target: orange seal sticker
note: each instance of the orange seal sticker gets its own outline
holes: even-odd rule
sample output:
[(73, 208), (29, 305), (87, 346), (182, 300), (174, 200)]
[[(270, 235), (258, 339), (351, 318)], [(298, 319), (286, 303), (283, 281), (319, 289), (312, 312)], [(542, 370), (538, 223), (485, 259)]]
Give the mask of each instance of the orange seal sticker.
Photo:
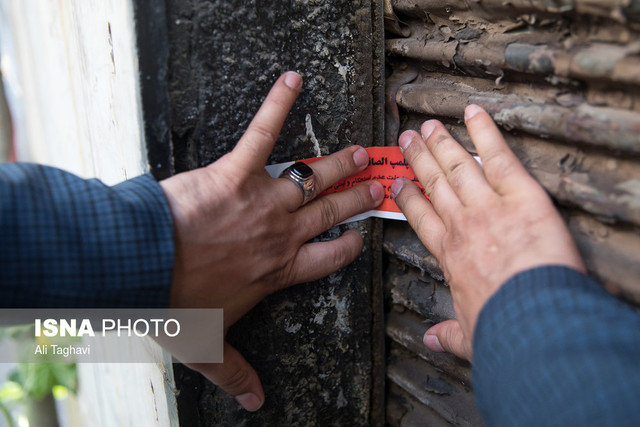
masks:
[[(371, 217), (376, 217), (406, 221), (405, 217), (397, 206), (391, 195), (391, 184), (398, 178), (405, 178), (413, 181), (425, 192), (398, 147), (372, 147), (366, 148), (369, 155), (369, 166), (357, 174), (335, 183), (319, 196), (343, 191), (365, 181), (377, 180), (385, 187), (385, 198), (381, 205), (376, 209), (350, 218), (342, 223), (355, 221)], [(287, 162), (274, 165), (267, 166), (267, 170), (271, 176), (277, 177), (289, 166), (295, 162)], [(306, 164), (310, 164), (321, 159), (322, 157), (301, 160)]]

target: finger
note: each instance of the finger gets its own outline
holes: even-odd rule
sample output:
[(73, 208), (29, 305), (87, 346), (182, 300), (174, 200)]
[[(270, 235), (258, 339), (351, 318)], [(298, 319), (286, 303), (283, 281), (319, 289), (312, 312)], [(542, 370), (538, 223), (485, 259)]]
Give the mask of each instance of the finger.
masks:
[(438, 120), (432, 120), (422, 123), (421, 133), (427, 147), (445, 173), (451, 187), (464, 205), (474, 200), (488, 197), (493, 191), (487, 182), (481, 167), (475, 159), (456, 141)]
[(354, 230), (348, 230), (340, 237), (332, 241), (307, 243), (301, 247), (294, 259), (290, 275), (289, 285), (317, 280), (326, 276), (349, 264), (361, 253), (363, 246), (363, 241), (360, 233)]
[(264, 402), (264, 392), (259, 378), (256, 372), (253, 368), (235, 348), (225, 342), (224, 347), (224, 363), (200, 363), (188, 365), (202, 374), (216, 385), (235, 398), (242, 407), (249, 411), (255, 411), (259, 409)]
[(309, 240), (337, 224), (355, 215), (375, 208), (384, 200), (384, 187), (378, 181), (368, 181), (342, 192), (327, 195), (319, 198), (295, 212), (299, 232), (303, 241)]
[(446, 352), (451, 353), (461, 358), (472, 361), (472, 347), (470, 342), (466, 340), (463, 334), (458, 320), (451, 319), (437, 324), (427, 330), (423, 338), (423, 342), (431, 351), (438, 352)]
[(495, 191), (503, 195), (510, 192), (523, 191), (523, 186), (526, 187), (536, 183), (526, 170), (507, 144), (504, 138), (490, 116), (479, 106), (472, 104), (465, 109), (465, 120), (469, 134), (475, 146), (482, 161), (484, 173), (488, 182)]
[[(363, 170), (368, 166), (369, 158), (367, 151), (363, 148), (359, 146), (352, 146), (339, 151), (331, 155), (317, 161), (309, 165), (313, 169), (315, 182), (314, 195), (319, 194), (338, 181), (351, 176)], [(283, 202), (288, 210), (292, 212), (300, 207), (300, 200), (303, 200), (298, 196), (300, 189), (298, 185), (287, 178), (282, 178), (283, 189), (285, 185), (287, 189), (278, 193), (282, 195)]]
[(403, 133), (399, 138), (399, 144), (404, 156), (427, 193), (435, 210), (441, 218), (448, 217), (448, 213), (456, 211), (462, 208), (462, 204), (448, 182), (445, 174), (442, 169), (428, 149), (422, 138), (417, 132), (410, 130)]
[(300, 91), (302, 80), (299, 74), (290, 71), (282, 75), (274, 85), (244, 134), (232, 152), (234, 160), (238, 162), (241, 170), (258, 170), (263, 169), (278, 137), (285, 120)]
[(414, 182), (401, 178), (393, 182), (391, 187), (391, 191), (396, 203), (407, 219), (409, 223), (428, 250), (438, 259), (443, 255), (441, 249), (441, 243), (446, 230), (442, 220), (435, 211), (430, 202)]

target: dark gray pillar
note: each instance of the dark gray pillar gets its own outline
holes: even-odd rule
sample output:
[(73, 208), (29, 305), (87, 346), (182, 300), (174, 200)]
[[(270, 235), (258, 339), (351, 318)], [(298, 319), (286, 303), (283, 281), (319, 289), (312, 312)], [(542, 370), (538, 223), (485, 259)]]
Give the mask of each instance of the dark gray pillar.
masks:
[[(298, 70), (305, 80), (303, 90), (287, 122), (270, 161), (274, 163), (315, 156), (318, 150), (324, 156), (352, 144), (367, 146), (381, 144), (381, 56), (380, 9), (377, 2), (344, 0), (328, 1), (299, 0), (285, 1), (210, 1), (166, 0), (164, 16), (150, 23), (139, 13), (146, 8), (137, 5), (138, 26), (155, 26), (165, 20), (166, 35), (146, 45), (164, 55), (163, 42), (169, 47), (165, 84), (170, 106), (171, 139), (160, 147), (172, 146), (172, 162), (178, 172), (209, 164), (233, 148), (277, 77), (286, 70)], [(355, 225), (365, 237), (366, 249), (352, 265), (321, 281), (305, 284), (277, 293), (260, 304), (230, 330), (228, 339), (255, 367), (262, 380), (267, 400), (263, 408), (253, 415), (240, 409), (236, 402), (199, 375), (183, 367), (175, 368), (181, 426), (239, 425), (368, 425), (373, 412), (383, 406), (378, 400), (382, 394), (381, 369), (381, 327), (379, 291), (372, 283), (380, 283), (376, 244), (379, 240), (378, 228), (370, 221)], [(320, 239), (333, 239), (347, 228), (341, 225), (324, 234)], [(157, 5), (147, 8), (157, 13)]]

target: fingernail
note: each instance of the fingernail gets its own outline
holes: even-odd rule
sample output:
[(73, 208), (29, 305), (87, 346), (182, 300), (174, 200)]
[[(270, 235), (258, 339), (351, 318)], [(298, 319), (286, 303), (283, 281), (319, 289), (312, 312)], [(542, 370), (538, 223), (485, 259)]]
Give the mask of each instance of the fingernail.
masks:
[(384, 195), (384, 187), (379, 182), (375, 181), (370, 185), (369, 189), (371, 196), (374, 201), (380, 201), (383, 199)]
[(402, 189), (404, 185), (404, 181), (402, 178), (398, 178), (392, 183), (391, 188), (392, 197), (395, 199)]
[(409, 147), (412, 141), (412, 132), (410, 131), (404, 131), (400, 136), (398, 142), (399, 145), (401, 150), (404, 151)]
[(251, 393), (246, 393), (236, 396), (235, 398), (240, 405), (245, 409), (252, 412), (258, 410), (262, 406), (262, 402), (260, 400), (255, 394)]
[(293, 71), (288, 71), (285, 75), (285, 79), (284, 81), (287, 86), (293, 89), (296, 89), (300, 87), (302, 79), (300, 75), (297, 73)]
[(423, 341), (426, 346), (432, 351), (437, 352), (445, 352), (436, 335), (425, 335)]
[(433, 132), (437, 124), (437, 120), (430, 120), (425, 122), (424, 122), (421, 128), (421, 134), (423, 139), (425, 140), (429, 138), (429, 137)]
[(465, 122), (469, 120), (479, 113), (485, 110), (482, 109), (482, 108), (477, 105), (473, 104), (469, 104), (465, 109), (465, 116), (464, 114)]
[(356, 166), (361, 167), (367, 165), (369, 161), (369, 157), (367, 152), (364, 148), (360, 147), (353, 153), (353, 159)]

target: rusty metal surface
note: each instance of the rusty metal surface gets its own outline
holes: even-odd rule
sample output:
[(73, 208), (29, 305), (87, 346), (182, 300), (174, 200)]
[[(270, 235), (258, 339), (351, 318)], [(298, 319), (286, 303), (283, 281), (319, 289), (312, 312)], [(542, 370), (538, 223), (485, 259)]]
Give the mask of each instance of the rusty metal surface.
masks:
[(384, 26), (385, 31), (399, 36), (408, 37), (410, 34), (410, 30), (404, 26), (402, 24), (395, 14), (391, 0), (383, 0)]
[[(463, 385), (468, 386), (471, 384), (471, 371), (469, 363), (458, 359), (454, 356), (449, 354), (439, 354), (429, 351), (422, 342), (422, 337), (427, 328), (434, 324), (431, 320), (415, 314), (411, 310), (395, 307), (389, 314), (387, 329), (387, 335), (395, 342), (435, 367), (439, 370), (454, 378)], [(416, 372), (416, 377), (420, 374)]]
[(418, 74), (418, 70), (406, 64), (398, 64), (394, 69), (392, 74), (386, 79), (385, 92), (385, 145), (397, 145), (397, 141), (399, 134), (400, 119), (398, 107), (396, 100), (398, 90), (404, 85), (414, 80)]
[[(620, 21), (604, 11), (608, 6), (613, 11), (620, 9), (614, 4), (606, 1), (599, 15), (609, 18), (598, 21), (562, 14), (548, 14), (526, 10), (526, 6), (547, 10), (550, 3), (525, 1), (507, 2), (483, 0), (475, 2), (457, 1), (447, 2), (395, 1), (394, 14), (403, 25), (403, 34), (392, 34), (385, 43), (389, 56), (409, 58), (422, 62), (432, 67), (449, 69), (454, 73), (459, 70), (472, 75), (501, 77), (505, 74), (523, 74), (535, 79), (552, 79), (558, 82), (570, 82), (589, 81), (593, 83), (607, 81), (620, 86), (640, 84), (637, 68), (640, 62), (638, 54), (640, 47), (638, 35), (640, 24), (620, 25)], [(571, 6), (571, 10), (587, 10)]]
[(477, 426), (482, 424), (481, 419), (475, 407), (474, 399), (468, 387), (446, 374), (438, 370), (431, 364), (426, 362), (412, 353), (392, 342), (387, 373), (388, 379), (409, 393), (416, 399), (436, 412), (443, 418), (454, 425), (465, 426)]
[[(562, 208), (561, 212), (565, 215), (565, 219), (583, 257), (588, 270), (594, 276), (609, 290), (624, 297), (633, 302), (640, 304), (640, 238), (637, 227), (626, 225), (608, 225), (588, 215), (574, 209)], [(441, 280), (441, 272), (434, 257), (429, 253), (409, 227), (404, 224), (391, 224), (385, 231), (384, 249), (391, 255), (400, 260), (425, 272), (431, 276)], [(394, 276), (388, 280), (400, 282), (403, 280)], [(415, 302), (413, 309), (420, 304), (429, 304)]]
[(388, 389), (387, 420), (388, 425), (404, 427), (422, 426), (437, 427), (449, 427), (452, 425), (443, 418), (435, 411), (420, 402), (400, 387), (392, 383)]
[[(424, 120), (438, 118), (470, 153), (476, 152), (463, 124), (464, 108), (471, 103), (482, 105), (501, 127), (508, 143), (525, 166), (554, 199), (576, 241), (590, 274), (612, 293), (640, 306), (640, 2), (633, 0), (598, 1), (594, 0), (474, 0), (392, 0), (385, 46), (391, 72), (387, 81), (387, 145), (396, 145), (397, 135), (405, 129), (418, 129)], [(464, 425), (473, 406), (454, 405), (444, 397), (428, 393), (431, 385), (420, 382), (434, 371), (467, 382), (468, 367), (456, 358), (445, 360), (425, 348), (421, 341), (423, 332), (435, 322), (455, 316), (447, 302), (450, 297), (437, 262), (406, 224), (386, 223), (383, 247), (388, 256), (386, 283), (388, 317), (386, 330), (392, 348), (388, 376), (396, 386), (389, 388), (387, 421), (392, 425), (420, 425), (415, 416), (418, 412), (438, 425), (440, 418), (456, 425)], [(458, 401), (471, 397), (471, 390), (458, 390)]]
[[(506, 134), (506, 140), (528, 170), (549, 193), (560, 203), (568, 207), (577, 207), (593, 215), (599, 220), (608, 224), (627, 224), (636, 226), (640, 225), (640, 192), (638, 174), (640, 167), (640, 160), (632, 157), (613, 157), (602, 151), (587, 153), (579, 147), (552, 140), (547, 140), (526, 135)], [(463, 125), (451, 124), (447, 126), (455, 138), (471, 151), (473, 146)]]
[(426, 84), (408, 84), (399, 88), (396, 97), (397, 104), (408, 110), (425, 114), (430, 116), (458, 118), (462, 117), (465, 106), (473, 103), (481, 106), (490, 113), (497, 123), (509, 129), (515, 129), (536, 135), (568, 142), (576, 142), (617, 151), (640, 154), (640, 113), (616, 108), (595, 106), (584, 103), (567, 107), (550, 103), (538, 103), (526, 98), (498, 92), (494, 93), (479, 93), (471, 87), (461, 88), (441, 87), (447, 82), (442, 82), (438, 85)]
[(385, 274), (385, 287), (387, 295), (387, 313), (386, 333), (391, 343), (387, 371), (388, 381), (402, 389), (402, 394), (390, 387), (387, 399), (387, 421), (392, 425), (421, 425), (416, 414), (423, 414), (433, 419), (434, 425), (438, 425), (441, 419), (453, 425), (482, 425), (474, 405), (470, 387), (470, 364), (452, 355), (433, 353), (424, 346), (422, 338), (426, 329), (438, 322), (455, 317), (451, 296), (436, 260), (425, 248), (406, 223), (390, 222), (385, 226), (384, 250), (390, 257)]
[(572, 13), (589, 15), (608, 18), (617, 22), (624, 23), (628, 22), (632, 24), (639, 21), (638, 12), (640, 6), (637, 0), (613, 0), (609, 1), (593, 0), (511, 0), (507, 2), (500, 0), (467, 1), (463, 0), (392, 0), (394, 10), (408, 14), (419, 16), (425, 12), (445, 12), (455, 14), (462, 14), (466, 17), (478, 17), (489, 18), (504, 17), (516, 19), (523, 14), (539, 14), (543, 16), (552, 16)]
[(436, 323), (448, 319), (455, 317), (455, 313), (449, 288), (441, 282), (416, 271), (409, 271), (404, 273), (393, 271), (393, 275), (390, 279), (392, 302), (403, 306)]
[[(561, 45), (554, 47), (536, 44), (550, 42), (557, 38), (557, 34), (551, 32), (540, 34), (534, 32), (524, 33), (487, 35), (481, 32), (474, 33), (465, 28), (460, 30), (451, 30), (451, 37), (432, 38), (426, 32), (418, 33), (407, 39), (393, 39), (386, 42), (387, 51), (392, 55), (399, 55), (418, 60), (432, 62), (443, 67), (466, 70), (474, 74), (487, 73), (498, 77), (506, 71), (515, 71), (530, 74), (577, 80), (605, 80), (621, 84), (640, 84), (640, 76), (635, 71), (639, 67), (638, 45), (621, 46), (613, 43), (601, 43), (575, 47), (570, 50), (563, 49)], [(466, 39), (463, 44), (457, 38), (471, 35), (473, 39)]]
[(386, 224), (384, 238), (384, 246), (385, 251), (409, 265), (419, 268), (423, 272), (432, 278), (440, 281), (444, 281), (444, 277), (442, 271), (436, 258), (428, 252), (407, 223), (391, 221)]
[(581, 254), (590, 273), (594, 276), (610, 291), (640, 305), (640, 248), (640, 236), (637, 227), (613, 227), (604, 224), (593, 217), (580, 212), (572, 212), (567, 214), (567, 222)]

